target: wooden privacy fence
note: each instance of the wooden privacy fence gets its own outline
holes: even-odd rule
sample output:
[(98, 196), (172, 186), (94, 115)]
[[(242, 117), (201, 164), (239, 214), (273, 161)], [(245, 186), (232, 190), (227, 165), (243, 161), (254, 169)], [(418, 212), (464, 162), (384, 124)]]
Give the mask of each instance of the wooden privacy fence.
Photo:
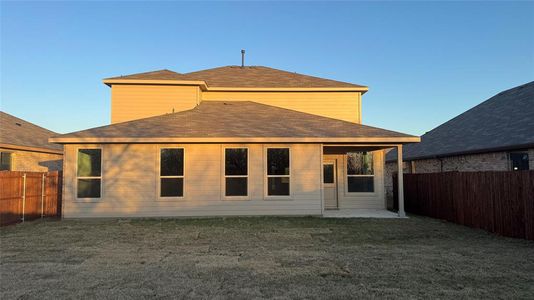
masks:
[[(404, 174), (404, 190), (405, 208), (407, 212), (445, 220), (470, 227), (483, 229), (493, 233), (505, 236), (534, 240), (534, 171), (490, 171), (486, 172), (455, 172), (412, 174)], [(397, 205), (397, 199), (396, 175), (394, 175), (394, 192), (395, 202)]]
[(58, 171), (50, 172), (29, 172), (7, 171), (0, 171), (0, 225), (2, 226), (34, 219), (48, 217), (61, 217), (61, 212), (62, 172)]

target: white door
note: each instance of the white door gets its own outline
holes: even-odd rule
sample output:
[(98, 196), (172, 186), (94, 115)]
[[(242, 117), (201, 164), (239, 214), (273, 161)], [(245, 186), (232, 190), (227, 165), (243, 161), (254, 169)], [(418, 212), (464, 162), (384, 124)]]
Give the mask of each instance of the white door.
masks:
[(324, 197), (325, 209), (338, 209), (337, 188), (337, 175), (336, 160), (329, 160), (323, 162), (323, 181)]

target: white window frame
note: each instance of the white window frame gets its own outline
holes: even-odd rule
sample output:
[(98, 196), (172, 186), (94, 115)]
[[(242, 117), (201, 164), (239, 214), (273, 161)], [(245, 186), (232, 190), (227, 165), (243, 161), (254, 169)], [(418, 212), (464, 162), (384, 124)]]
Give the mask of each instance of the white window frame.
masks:
[[(264, 200), (293, 200), (293, 193), (292, 180), (291, 178), (293, 173), (292, 166), (292, 148), (288, 145), (272, 145), (264, 147)], [(268, 175), (268, 149), (288, 149), (289, 155), (289, 175)], [(289, 180), (289, 195), (268, 195), (268, 179), (278, 177), (282, 178), (287, 177)]]
[[(375, 168), (376, 170), (375, 161), (375, 153), (372, 151), (349, 151), (344, 156), (344, 160), (345, 182), (346, 180), (345, 189), (345, 194), (348, 195), (375, 195), (377, 192), (376, 173)], [(366, 152), (371, 154), (372, 155), (373, 165), (373, 174), (371, 175), (358, 175), (348, 174), (348, 153), (353, 153), (356, 152)], [(373, 192), (349, 192), (348, 187), (349, 189), (349, 183), (348, 178), (351, 177), (372, 177), (373, 179)]]
[[(250, 177), (249, 179), (250, 173), (250, 149), (246, 146), (232, 145), (230, 146), (226, 146), (222, 148), (222, 171), (221, 169), (222, 177), (222, 184), (221, 182), (222, 190), (222, 200), (250, 200)], [(226, 165), (226, 149), (247, 149), (247, 175), (226, 175), (225, 171)], [(226, 178), (247, 178), (247, 196), (226, 196)]]
[[(103, 168), (104, 154), (103, 147), (97, 146), (89, 146), (85, 147), (78, 147), (75, 149), (76, 153), (75, 172), (75, 189), (74, 193), (75, 193), (74, 197), (75, 201), (73, 202), (100, 202), (104, 198), (103, 181), (103, 174), (104, 170)], [(100, 176), (78, 176), (78, 159), (79, 151), (86, 149), (99, 149), (101, 152), (100, 167), (101, 173), (100, 171)], [(78, 198), (78, 179), (100, 179), (100, 197), (86, 198)]]
[[(156, 199), (159, 201), (171, 201), (184, 200), (186, 195), (186, 151), (185, 147), (181, 146), (161, 146), (157, 148), (157, 177), (156, 175), (157, 181), (157, 195)], [(161, 176), (161, 149), (182, 149), (183, 153), (183, 174), (181, 175)], [(161, 178), (182, 178), (183, 185), (182, 190), (182, 196), (172, 196), (168, 197), (164, 196), (161, 196)]]

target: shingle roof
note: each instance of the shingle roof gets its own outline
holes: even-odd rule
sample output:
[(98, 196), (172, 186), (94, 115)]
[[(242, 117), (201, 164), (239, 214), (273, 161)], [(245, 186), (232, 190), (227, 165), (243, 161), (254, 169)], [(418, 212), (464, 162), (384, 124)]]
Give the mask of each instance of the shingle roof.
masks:
[(262, 66), (247, 66), (243, 67), (237, 66), (225, 66), (216, 68), (182, 74), (167, 70), (162, 70), (116, 77), (108, 78), (104, 80), (125, 79), (150, 80), (178, 80), (205, 81), (209, 87), (231, 87), (254, 88), (367, 88), (364, 86), (300, 74)]
[[(406, 145), (403, 152), (403, 159), (410, 160), (434, 157), (439, 157), (481, 152), (496, 151), (500, 149), (507, 149), (520, 148), (528, 146), (534, 146), (534, 81), (505, 91), (496, 95), (425, 134), (421, 138), (421, 143)], [(396, 151), (391, 151), (387, 157), (388, 161), (396, 160)]]
[(57, 151), (61, 151), (63, 146), (49, 143), (48, 140), (52, 135), (58, 135), (56, 133), (16, 117), (0, 111), (0, 144), (5, 144), (10, 145), (36, 148), (40, 148)]
[(57, 136), (56, 139), (113, 138), (128, 138), (141, 140), (145, 138), (325, 138), (366, 138), (370, 137), (387, 138), (415, 138), (405, 134), (387, 130), (315, 115), (290, 110), (248, 101), (203, 101), (200, 105), (190, 110), (95, 128)]
[(237, 66), (227, 66), (183, 74), (192, 80), (203, 80), (207, 82), (208, 86), (217, 87), (273, 87), (284, 88), (297, 87), (304, 88), (337, 87), (364, 87), (364, 86), (338, 81), (310, 76), (276, 69), (262, 66), (247, 66), (243, 67)]
[(147, 72), (139, 73), (108, 78), (103, 80), (120, 79), (129, 79), (152, 80), (184, 80), (184, 75), (176, 72), (165, 69), (159, 70)]

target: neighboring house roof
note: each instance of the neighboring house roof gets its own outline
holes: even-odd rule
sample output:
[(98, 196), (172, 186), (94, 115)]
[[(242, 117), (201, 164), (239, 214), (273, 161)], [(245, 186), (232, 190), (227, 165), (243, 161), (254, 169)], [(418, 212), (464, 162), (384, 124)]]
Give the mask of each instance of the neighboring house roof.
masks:
[[(421, 138), (421, 143), (404, 146), (403, 160), (411, 160), (438, 157), (516, 149), (534, 146), (534, 81), (505, 91), (496, 95), (425, 134)], [(396, 161), (396, 150), (387, 154), (387, 161)]]
[(226, 66), (182, 74), (167, 70), (162, 70), (116, 77), (104, 79), (104, 81), (121, 80), (167, 80), (190, 81), (204, 81), (209, 87), (256, 88), (355, 88), (366, 89), (367, 87), (360, 85), (316, 77), (276, 69), (262, 66)]
[(51, 142), (66, 143), (89, 142), (155, 142), (160, 143), (171, 142), (318, 142), (417, 142), (420, 138), (401, 133), (330, 118), (295, 111), (248, 101), (203, 101), (196, 107), (190, 110), (104, 126), (57, 136), (51, 139)]
[(51, 136), (58, 134), (56, 133), (6, 113), (0, 111), (0, 147), (4, 148), (43, 152), (62, 153), (63, 146), (49, 143), (48, 140)]

